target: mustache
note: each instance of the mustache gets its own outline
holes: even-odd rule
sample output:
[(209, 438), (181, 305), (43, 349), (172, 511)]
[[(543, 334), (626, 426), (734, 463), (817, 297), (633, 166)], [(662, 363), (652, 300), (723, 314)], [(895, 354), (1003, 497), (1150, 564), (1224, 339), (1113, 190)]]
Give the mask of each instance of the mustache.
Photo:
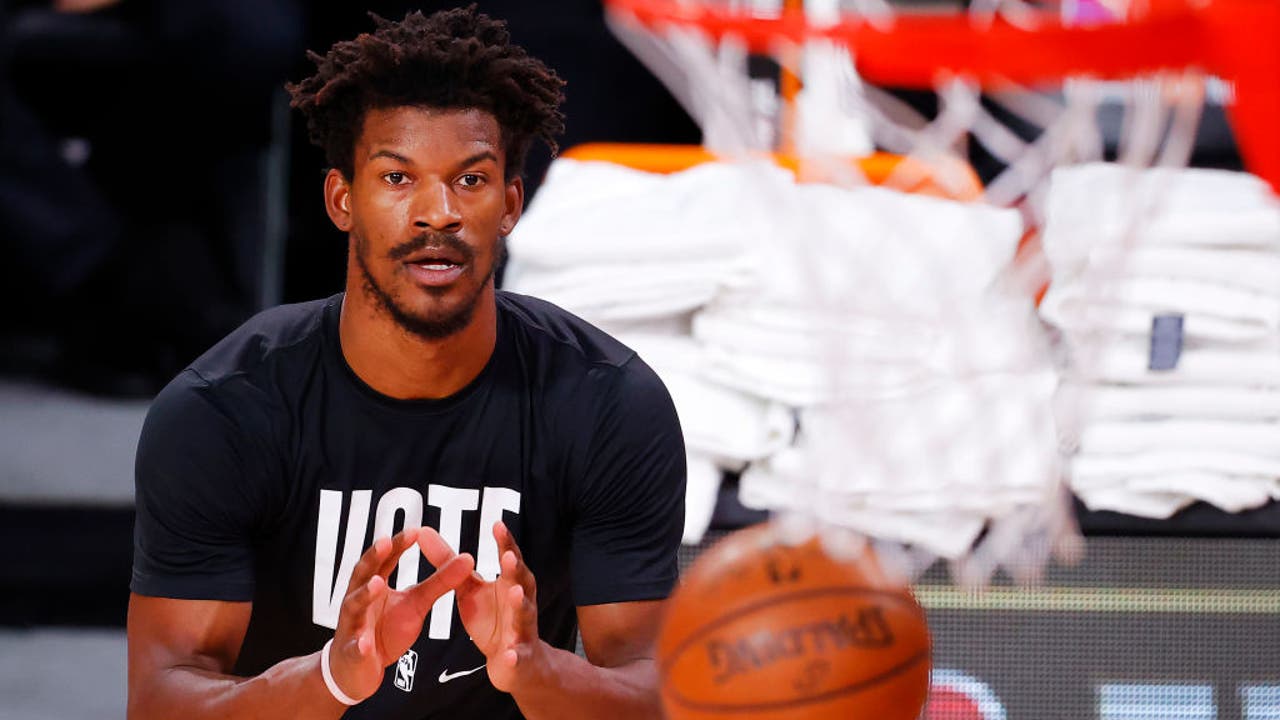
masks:
[(455, 234), (426, 232), (415, 236), (409, 240), (392, 248), (388, 253), (388, 258), (396, 262), (422, 250), (430, 248), (450, 250), (463, 258), (465, 262), (470, 262), (474, 259), (475, 251)]

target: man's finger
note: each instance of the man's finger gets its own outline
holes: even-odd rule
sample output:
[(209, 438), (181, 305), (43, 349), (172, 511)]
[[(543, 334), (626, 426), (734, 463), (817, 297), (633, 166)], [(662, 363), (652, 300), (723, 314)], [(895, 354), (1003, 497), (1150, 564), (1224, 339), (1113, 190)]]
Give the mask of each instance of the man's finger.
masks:
[(514, 552), (518, 560), (523, 564), (524, 560), (520, 549), (508, 527), (501, 521), (497, 521), (492, 529), (493, 534), (499, 548), (500, 557), (508, 551)]
[[(365, 551), (353, 569), (350, 581), (349, 588), (354, 588), (362, 585), (375, 575), (381, 575), (385, 578), (391, 569), (384, 573), (379, 572), (388, 559), (396, 558), (416, 540), (418, 532), (416, 528), (411, 530), (403, 531), (390, 538), (381, 538), (375, 541), (371, 547)], [(395, 567), (393, 562), (390, 567)]]
[(385, 578), (381, 576), (376, 576), (369, 581), (370, 600), (364, 609), (365, 621), (358, 639), (358, 648), (362, 656), (376, 656), (380, 622), (385, 612), (386, 601), (390, 591)]
[(366, 611), (373, 599), (376, 589), (371, 588), (371, 582), (366, 582), (358, 586), (352, 585), (341, 604), (337, 626), (334, 632), (339, 636), (345, 636), (357, 633), (363, 624)]
[(419, 530), (418, 544), (423, 554), (432, 565), (437, 569), (441, 568), (457, 555), (455, 551), (439, 534), (434, 528), (424, 527)]
[(380, 577), (376, 576), (368, 582), (353, 591), (344, 599), (335, 632), (335, 647), (344, 653), (353, 653), (357, 656), (368, 654), (367, 639), (372, 637), (375, 629), (375, 606), (384, 601), (387, 594), (387, 583)]
[(404, 530), (393, 538), (393, 549), (382, 561), (377, 569), (376, 574), (384, 578), (389, 578), (390, 573), (395, 569), (404, 553), (412, 550), (417, 541), (421, 528), (413, 528)]
[(425, 579), (405, 591), (410, 597), (416, 610), (424, 616), (431, 608), (438, 598), (469, 578), (474, 568), (474, 559), (468, 554), (456, 555), (437, 567), (436, 571)]
[(508, 605), (508, 621), (504, 630), (504, 643), (510, 647), (537, 639), (536, 611), (520, 586), (516, 585), (507, 590), (505, 599)]
[[(508, 527), (501, 521), (497, 521), (494, 526), (493, 531), (500, 548), (500, 569), (503, 574), (514, 572), (511, 578), (523, 587), (527, 596), (531, 599), (536, 598), (536, 582), (533, 574), (526, 564), (520, 549)], [(514, 566), (509, 566), (507, 559), (509, 553), (514, 555), (515, 562)]]
[(536, 597), (536, 580), (532, 572), (523, 562), (517, 551), (503, 551), (500, 561), (501, 577), (520, 586), (527, 597), (532, 600)]

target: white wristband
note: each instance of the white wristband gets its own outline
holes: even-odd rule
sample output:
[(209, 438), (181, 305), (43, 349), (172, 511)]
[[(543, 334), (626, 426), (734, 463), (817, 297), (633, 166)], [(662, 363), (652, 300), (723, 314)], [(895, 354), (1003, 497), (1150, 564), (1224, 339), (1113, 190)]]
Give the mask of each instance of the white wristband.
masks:
[(353, 706), (361, 702), (348, 696), (339, 688), (332, 675), (330, 666), (329, 657), (330, 650), (333, 642), (332, 637), (325, 645), (321, 652), (321, 668), (322, 676), (326, 686), (334, 698), (341, 703), (348, 706)]

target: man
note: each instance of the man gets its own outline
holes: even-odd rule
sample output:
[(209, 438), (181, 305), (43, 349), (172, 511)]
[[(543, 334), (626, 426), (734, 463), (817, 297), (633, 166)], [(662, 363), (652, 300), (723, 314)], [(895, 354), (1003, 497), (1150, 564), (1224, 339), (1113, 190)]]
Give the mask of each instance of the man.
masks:
[[(129, 619), (130, 718), (515, 718), (659, 717), (652, 646), (665, 598), (673, 586), (683, 511), (684, 450), (673, 406), (658, 378), (629, 350), (566, 312), (534, 299), (494, 291), (493, 272), (523, 204), (520, 166), (535, 136), (552, 144), (560, 126), (561, 81), (509, 41), (502, 25), (469, 9), (424, 16), (417, 12), (315, 57), (318, 73), (289, 89), (333, 167), (325, 178), (326, 211), (349, 239), (346, 294), (260, 314), (197, 360), (161, 393), (149, 414), (138, 451), (135, 558)], [(589, 661), (571, 653), (578, 629)]]

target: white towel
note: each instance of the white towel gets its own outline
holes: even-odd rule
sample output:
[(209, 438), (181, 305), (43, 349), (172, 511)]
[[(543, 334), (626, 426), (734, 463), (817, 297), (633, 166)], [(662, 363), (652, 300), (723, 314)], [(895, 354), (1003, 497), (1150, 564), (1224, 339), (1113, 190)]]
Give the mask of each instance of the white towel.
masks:
[(1133, 169), (1109, 163), (1091, 163), (1057, 168), (1052, 175), (1048, 191), (1043, 246), (1053, 268), (1077, 267), (1090, 250), (1104, 244), (1136, 248), (1150, 245), (1235, 247), (1274, 250), (1280, 248), (1280, 204), (1264, 181), (1244, 173), (1188, 168)]
[(714, 382), (779, 403), (797, 407), (821, 406), (875, 394), (919, 387), (929, 381), (930, 377), (918, 368), (890, 364), (878, 366), (844, 364), (837, 367), (828, 366), (820, 359), (798, 358), (748, 354), (737, 350), (709, 345), (705, 350), (703, 375)]
[(693, 316), (693, 335), (705, 344), (706, 376), (729, 386), (792, 405), (809, 406), (882, 395), (886, 392), (918, 391), (938, 384), (987, 373), (1005, 374), (1038, 373), (1048, 367), (1049, 352), (1046, 339), (1028, 298), (994, 298), (959, 303), (948, 317), (925, 320), (884, 315), (842, 315), (821, 309), (807, 311), (784, 305), (773, 307), (719, 300)]
[(1123, 385), (1085, 385), (1066, 381), (1059, 386), (1055, 400), (1063, 412), (1071, 414), (1083, 422), (1118, 419), (1155, 419), (1160, 418), (1238, 420), (1280, 420), (1280, 390), (1271, 391), (1225, 386), (1185, 386), (1169, 385), (1147, 386)]
[(686, 460), (687, 476), (685, 503), (685, 521), (682, 542), (687, 545), (696, 545), (701, 541), (712, 520), (719, 493), (719, 489), (722, 478), (722, 471), (710, 458), (696, 451), (688, 451)]
[(628, 335), (656, 335), (670, 337), (689, 337), (691, 333), (692, 319), (692, 313), (658, 318), (647, 318), (631, 320), (603, 321), (595, 323), (599, 328), (616, 338)]
[(920, 544), (948, 557), (957, 557), (968, 550), (987, 521), (996, 520), (1042, 502), (1059, 479), (1059, 458), (1048, 398), (1053, 386), (1052, 374), (1035, 377), (986, 377), (962, 384), (956, 383), (928, 392), (843, 407), (805, 411), (801, 417), (802, 434), (794, 446), (748, 468), (742, 475), (741, 498), (747, 506), (802, 510), (826, 521), (879, 537)]
[(1274, 296), (1280, 294), (1280, 252), (1217, 247), (1175, 246), (1145, 246), (1128, 248), (1102, 244), (1091, 246), (1087, 251), (1071, 259), (1071, 265), (1065, 258), (1052, 268), (1056, 282), (1072, 282), (1091, 272), (1115, 273), (1123, 276), (1191, 281), (1257, 292)]
[(739, 282), (746, 267), (741, 259), (719, 259), (676, 262), (637, 262), (622, 264), (595, 264), (564, 268), (546, 269), (527, 266), (513, 276), (508, 276), (505, 287), (514, 291), (539, 297), (569, 310), (594, 323), (651, 320), (688, 314), (709, 302), (721, 287)]
[(1134, 516), (1158, 519), (1166, 519), (1173, 516), (1176, 512), (1195, 502), (1195, 498), (1182, 493), (1162, 493), (1129, 489), (1122, 482), (1111, 486), (1095, 488), (1075, 489), (1075, 494), (1088, 509), (1095, 511), (1112, 511)]
[(769, 201), (775, 212), (767, 231), (745, 234), (756, 265), (755, 301), (768, 306), (857, 308), (861, 313), (936, 317), (973, 298), (983, 296), (1010, 263), (1022, 233), (1021, 217), (1014, 211), (868, 187), (843, 188), (819, 184), (794, 185), (789, 192)]
[(618, 338), (638, 353), (659, 375), (668, 389), (679, 416), (687, 447), (691, 453), (696, 452), (727, 470), (740, 470), (745, 462), (766, 457), (789, 444), (794, 434), (794, 419), (789, 409), (761, 398), (710, 382), (699, 375), (701, 349), (697, 342), (689, 338), (636, 334), (628, 334)]
[(1280, 294), (1265, 294), (1252, 290), (1187, 280), (1137, 277), (1124, 277), (1095, 285), (1085, 280), (1074, 282), (1054, 282), (1041, 304), (1041, 313), (1046, 320), (1067, 332), (1104, 329), (1139, 335), (1150, 334), (1154, 317), (1165, 314), (1184, 315), (1183, 333), (1190, 339), (1241, 342), (1262, 340), (1280, 334)]
[[(965, 512), (955, 509), (943, 511), (891, 510), (871, 504), (872, 499), (866, 499), (865, 506), (857, 507), (854, 500), (846, 498), (846, 503), (820, 492), (806, 468), (808, 464), (802, 450), (788, 449), (763, 462), (753, 463), (740, 477), (739, 500), (747, 508), (813, 513), (821, 520), (879, 538), (922, 547), (942, 557), (955, 558), (968, 552), (986, 524), (986, 515), (981, 512)], [(821, 505), (815, 502), (816, 496), (823, 499)]]
[(1064, 374), (1073, 381), (1166, 385), (1190, 384), (1232, 386), (1239, 388), (1280, 388), (1280, 351), (1271, 345), (1260, 349), (1227, 349), (1203, 347), (1184, 347), (1175, 368), (1168, 370), (1149, 370), (1150, 349), (1147, 344), (1131, 341), (1108, 342), (1104, 345), (1093, 342), (1080, 342), (1068, 336), (1067, 340), (1071, 361)]
[(1079, 441), (1079, 453), (1090, 455), (1128, 454), (1173, 449), (1196, 451), (1236, 453), (1269, 458), (1280, 458), (1280, 422), (1241, 422), (1206, 420), (1183, 420), (1171, 419), (1155, 421), (1107, 421), (1091, 423), (1081, 430)]
[(745, 167), (733, 164), (710, 163), (669, 175), (646, 173), (607, 163), (556, 159), (535, 199), (507, 241), (514, 271), (527, 272), (529, 266), (551, 268), (598, 264), (637, 262), (674, 263), (702, 260), (721, 260), (740, 253), (748, 236), (768, 231), (771, 226), (766, 213), (771, 197), (787, 194), (795, 183), (788, 171), (762, 163)]
[(942, 344), (941, 335), (945, 330), (933, 323), (895, 322), (889, 318), (871, 315), (855, 317), (816, 308), (759, 302), (753, 298), (739, 294), (735, 296), (723, 295), (714, 303), (693, 316), (692, 332), (703, 344), (759, 355), (820, 362), (834, 352), (866, 362), (928, 364)]
[(1155, 477), (1187, 472), (1217, 473), (1237, 477), (1280, 478), (1280, 457), (1248, 452), (1172, 445), (1165, 448), (1113, 454), (1091, 452), (1074, 455), (1069, 462), (1071, 476), (1076, 483), (1099, 483), (1122, 477), (1148, 476)]
[(1280, 496), (1280, 480), (1275, 477), (1235, 476), (1226, 473), (1187, 470), (1153, 475), (1137, 475), (1102, 478), (1072, 479), (1072, 489), (1091, 510), (1103, 509), (1148, 517), (1167, 518), (1180, 509), (1198, 500), (1207, 502), (1227, 512), (1236, 513), (1261, 506)]

